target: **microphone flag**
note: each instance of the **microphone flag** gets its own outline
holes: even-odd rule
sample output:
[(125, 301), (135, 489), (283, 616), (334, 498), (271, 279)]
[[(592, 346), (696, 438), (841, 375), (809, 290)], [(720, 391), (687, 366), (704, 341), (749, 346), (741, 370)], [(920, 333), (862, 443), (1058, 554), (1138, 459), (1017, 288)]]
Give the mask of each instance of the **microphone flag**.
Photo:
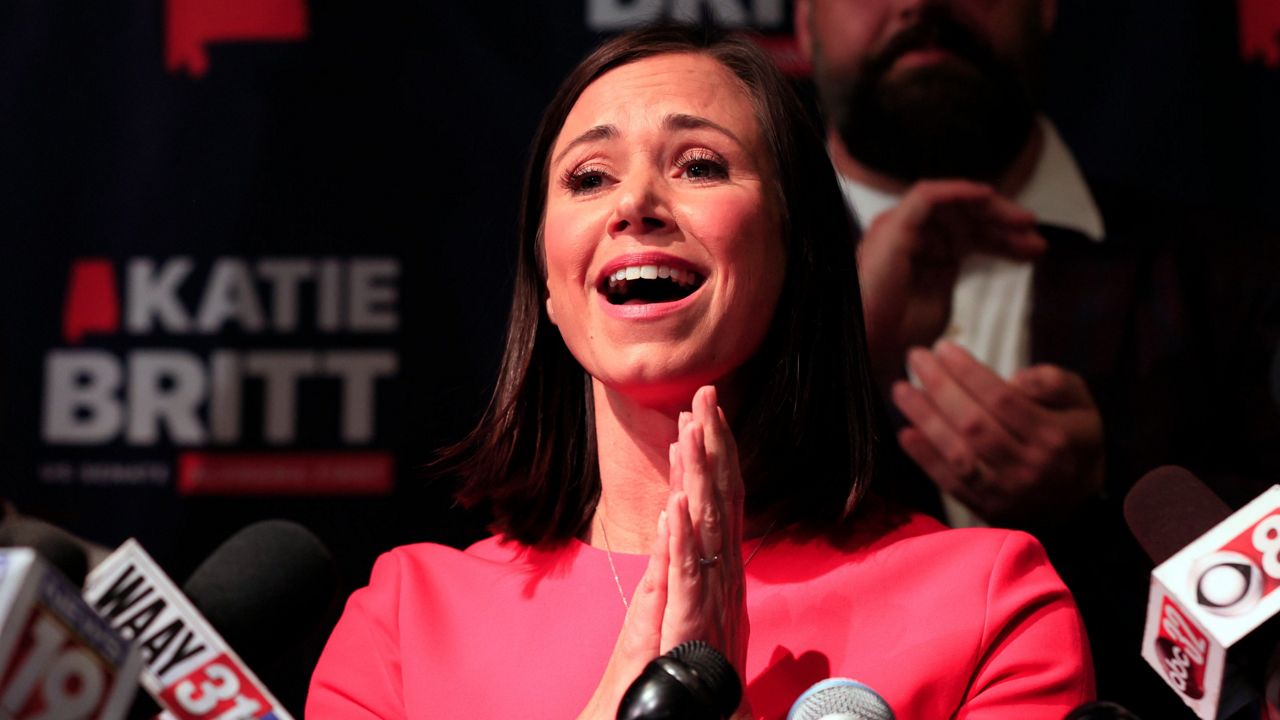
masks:
[(122, 635), (133, 640), (142, 651), (145, 662), (139, 681), (166, 711), (161, 717), (170, 720), (294, 720), (167, 575), (135, 540), (129, 539), (87, 576), (84, 597)]
[(1272, 632), (1256, 632), (1280, 613), (1280, 530), (1280, 486), (1274, 486), (1161, 563), (1152, 573), (1142, 648), (1143, 657), (1202, 720), (1227, 717), (1254, 698), (1244, 683), (1234, 682), (1228, 668), (1248, 665), (1249, 638)]
[(56, 719), (61, 720), (117, 720), (124, 717), (133, 698), (142, 661), (139, 650), (110, 627), (82, 599), (78, 588), (29, 548), (0, 549), (0, 717), (10, 720)]

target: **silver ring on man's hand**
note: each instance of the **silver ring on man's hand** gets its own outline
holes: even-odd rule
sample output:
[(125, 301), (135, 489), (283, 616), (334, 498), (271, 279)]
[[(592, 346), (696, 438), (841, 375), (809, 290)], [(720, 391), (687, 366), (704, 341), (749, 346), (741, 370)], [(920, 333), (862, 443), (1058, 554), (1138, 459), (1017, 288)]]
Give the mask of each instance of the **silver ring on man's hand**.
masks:
[(699, 557), (698, 560), (700, 566), (706, 568), (718, 564), (720, 560), (721, 556), (718, 552), (709, 558), (705, 557)]

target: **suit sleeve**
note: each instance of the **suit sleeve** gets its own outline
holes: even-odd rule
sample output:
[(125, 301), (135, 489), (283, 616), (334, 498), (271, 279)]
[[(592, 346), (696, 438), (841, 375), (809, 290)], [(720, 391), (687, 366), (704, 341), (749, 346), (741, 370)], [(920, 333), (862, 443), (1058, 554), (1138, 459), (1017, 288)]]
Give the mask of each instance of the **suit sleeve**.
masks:
[(353, 593), (321, 656), (312, 676), (306, 706), (306, 717), (339, 720), (403, 720), (405, 716), (398, 629), (400, 586), (399, 560), (389, 552), (378, 559), (372, 572), (369, 585)]
[(964, 703), (955, 717), (965, 720), (1029, 720), (1033, 718), (1063, 718), (1070, 710), (1095, 698), (1094, 675), (1087, 636), (1079, 613), (1070, 594), (1050, 564), (1039, 542), (1023, 532), (1009, 533), (997, 553), (988, 585), (986, 615), (975, 673)]

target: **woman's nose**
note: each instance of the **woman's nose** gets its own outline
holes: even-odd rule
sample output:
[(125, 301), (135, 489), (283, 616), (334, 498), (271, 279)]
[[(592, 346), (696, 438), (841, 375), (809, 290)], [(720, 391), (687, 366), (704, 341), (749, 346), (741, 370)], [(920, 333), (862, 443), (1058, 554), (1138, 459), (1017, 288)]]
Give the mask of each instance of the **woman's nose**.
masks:
[(626, 179), (618, 189), (617, 200), (612, 216), (609, 221), (609, 231), (610, 235), (625, 234), (646, 234), (664, 230), (674, 226), (660, 180), (651, 173), (645, 172), (636, 174)]

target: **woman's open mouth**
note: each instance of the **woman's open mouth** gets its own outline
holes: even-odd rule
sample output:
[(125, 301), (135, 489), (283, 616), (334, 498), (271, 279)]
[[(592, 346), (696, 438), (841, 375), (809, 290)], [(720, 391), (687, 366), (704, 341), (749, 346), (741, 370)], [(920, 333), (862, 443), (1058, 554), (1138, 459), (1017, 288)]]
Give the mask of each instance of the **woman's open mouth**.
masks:
[(689, 269), (660, 264), (643, 264), (620, 267), (607, 275), (601, 282), (599, 290), (611, 305), (630, 305), (674, 302), (686, 298), (698, 289), (706, 279), (700, 274)]

